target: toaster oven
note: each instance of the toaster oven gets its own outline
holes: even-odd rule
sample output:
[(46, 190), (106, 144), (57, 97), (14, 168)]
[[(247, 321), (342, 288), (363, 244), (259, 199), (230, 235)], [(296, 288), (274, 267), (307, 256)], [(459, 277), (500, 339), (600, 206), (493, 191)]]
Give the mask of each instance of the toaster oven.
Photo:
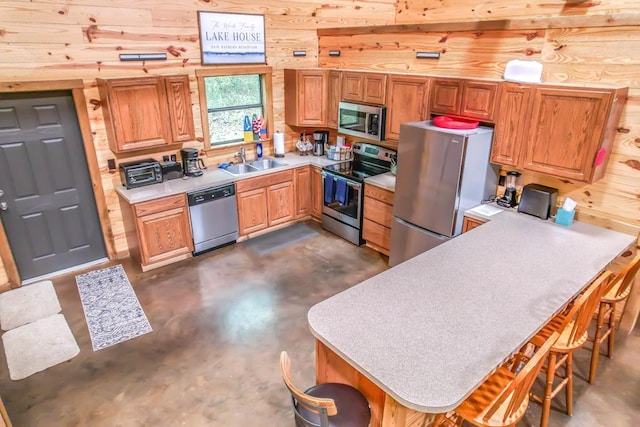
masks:
[(120, 163), (119, 166), (120, 178), (123, 186), (129, 189), (163, 182), (163, 178), (162, 169), (160, 163), (151, 158), (136, 161)]

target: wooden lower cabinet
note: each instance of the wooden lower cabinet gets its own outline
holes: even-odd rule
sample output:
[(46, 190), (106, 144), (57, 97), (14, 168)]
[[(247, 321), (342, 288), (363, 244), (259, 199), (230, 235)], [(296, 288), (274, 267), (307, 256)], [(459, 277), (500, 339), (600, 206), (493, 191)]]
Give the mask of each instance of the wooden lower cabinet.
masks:
[(464, 233), (485, 223), (486, 221), (479, 220), (477, 219), (464, 216), (463, 221), (462, 233)]
[(268, 227), (267, 200), (267, 191), (265, 187), (240, 193), (237, 193), (239, 225), (239, 234), (242, 235), (261, 230)]
[(384, 254), (389, 256), (390, 246), (392, 215), (394, 192), (365, 183), (364, 202), (363, 238), (367, 243), (367, 245)]
[(308, 216), (311, 212), (312, 197), (311, 190), (311, 166), (308, 166), (299, 168), (294, 171), (295, 189), (295, 217), (298, 218)]
[(310, 192), (311, 171), (308, 166), (247, 179), (236, 182), (236, 195), (238, 203), (239, 235), (243, 236), (275, 226), (284, 224), (309, 215), (311, 199)]
[(311, 216), (318, 220), (321, 220), (324, 194), (323, 190), (322, 173), (320, 168), (311, 167)]
[(296, 218), (295, 212), (294, 193), (294, 186), (292, 181), (287, 182), (271, 186), (267, 188), (268, 224), (270, 226), (277, 225), (291, 221)]
[(125, 232), (132, 257), (140, 263), (144, 271), (164, 265), (190, 257), (193, 250), (193, 244), (186, 195), (181, 194), (131, 205), (121, 202)]

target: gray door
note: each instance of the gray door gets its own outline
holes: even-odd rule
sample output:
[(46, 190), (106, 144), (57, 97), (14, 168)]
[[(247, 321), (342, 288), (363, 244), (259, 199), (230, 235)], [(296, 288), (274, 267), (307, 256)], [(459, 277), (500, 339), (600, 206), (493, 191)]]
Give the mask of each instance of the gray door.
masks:
[(25, 280), (104, 258), (106, 254), (83, 145), (72, 96), (69, 91), (14, 94), (0, 94), (0, 189), (4, 193), (0, 201), (5, 203), (0, 215), (21, 279)]

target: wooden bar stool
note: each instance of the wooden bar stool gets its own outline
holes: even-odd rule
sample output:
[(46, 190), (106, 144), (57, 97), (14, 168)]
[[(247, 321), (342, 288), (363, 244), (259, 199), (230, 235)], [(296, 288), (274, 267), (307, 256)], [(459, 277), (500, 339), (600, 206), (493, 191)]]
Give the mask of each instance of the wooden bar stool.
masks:
[(371, 414), (368, 402), (364, 396), (355, 388), (346, 384), (332, 383), (319, 384), (310, 388), (303, 392), (296, 388), (291, 381), (291, 363), (287, 354), (284, 350), (280, 356), (280, 366), (283, 379), (292, 397), (296, 426), (301, 427), (367, 427), (370, 422)]
[[(640, 269), (640, 251), (623, 270), (617, 275), (603, 295), (600, 301), (599, 309), (594, 316), (596, 320), (596, 328), (593, 342), (592, 355), (588, 382), (594, 384), (597, 369), (600, 347), (605, 340), (608, 340), (607, 345), (607, 357), (612, 358), (614, 349), (615, 337), (615, 332), (619, 319), (616, 313), (616, 306), (620, 303), (624, 304), (630, 295), (633, 282)], [(606, 330), (602, 330), (606, 325)]]
[[(536, 334), (530, 342), (537, 347), (542, 346), (553, 333), (559, 332), (560, 336), (550, 350), (547, 365), (542, 369), (546, 371), (546, 381), (544, 395), (542, 399), (532, 394), (532, 399), (542, 403), (541, 427), (547, 427), (548, 423), (551, 401), (562, 389), (566, 387), (566, 411), (568, 415), (572, 415), (573, 405), (573, 352), (583, 346), (588, 338), (587, 329), (602, 296), (613, 276), (611, 272), (607, 271), (600, 275), (582, 294), (577, 297), (569, 311), (556, 316)], [(563, 365), (565, 370), (565, 377), (560, 376), (558, 370)], [(554, 388), (554, 380), (557, 375), (562, 381)]]
[(525, 365), (516, 373), (512, 372), (520, 366), (502, 366), (486, 380), (459, 406), (450, 414), (441, 414), (435, 419), (434, 426), (446, 425), (459, 426), (464, 419), (476, 426), (485, 427), (499, 427), (514, 426), (523, 416), (528, 406), (530, 389), (546, 358), (550, 349), (559, 337), (559, 333), (552, 333), (537, 351), (530, 358), (523, 354), (518, 354), (512, 360), (520, 362), (528, 359)]

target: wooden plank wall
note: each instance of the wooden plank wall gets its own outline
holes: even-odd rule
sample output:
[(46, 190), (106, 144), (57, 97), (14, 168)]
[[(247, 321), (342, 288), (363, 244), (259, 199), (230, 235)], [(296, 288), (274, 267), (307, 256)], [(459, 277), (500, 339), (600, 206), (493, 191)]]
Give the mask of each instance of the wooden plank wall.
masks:
[[(95, 79), (185, 73), (190, 75), (197, 140), (185, 145), (200, 147), (202, 136), (195, 72), (200, 67), (197, 10), (240, 13), (264, 13), (266, 23), (267, 66), (273, 66), (274, 129), (288, 132), (287, 146), (293, 150), (293, 131), (284, 125), (283, 69), (318, 66), (316, 29), (364, 26), (382, 26), (411, 23), (469, 21), (526, 16), (533, 20), (563, 13), (598, 16), (621, 11), (634, 12), (640, 8), (635, 0), (602, 0), (598, 2), (585, 2), (552, 0), (539, 4), (517, 3), (507, 0), (479, 1), (475, 0), (446, 1), (436, 0), (401, 1), (389, 0), (304, 0), (290, 1), (260, 0), (250, 3), (237, 0), (109, 0), (3, 0), (0, 4), (0, 81), (33, 81), (81, 78), (84, 82), (89, 115), (118, 256), (125, 256), (128, 251), (113, 181), (117, 176), (107, 173), (107, 159), (114, 157), (108, 147)], [(357, 46), (340, 58), (344, 63), (331, 63), (321, 56), (320, 65), (348, 68), (399, 70), (409, 72), (431, 72), (498, 77), (505, 60), (515, 57), (547, 57), (546, 69), (563, 82), (581, 79), (621, 82), (635, 78), (633, 96), (623, 118), (624, 128), (630, 130), (616, 145), (619, 175), (608, 174), (607, 181), (616, 188), (616, 193), (626, 193), (628, 202), (620, 216), (625, 217), (637, 206), (632, 195), (640, 193), (637, 186), (627, 186), (630, 160), (637, 159), (640, 106), (637, 99), (640, 75), (637, 71), (637, 32), (627, 33), (621, 29), (604, 31), (607, 48), (597, 47), (598, 32), (560, 31), (553, 34), (543, 32), (524, 43), (527, 32), (517, 35), (509, 32), (486, 35), (452, 33), (446, 45), (450, 52), (438, 64), (426, 66), (392, 55), (382, 61), (380, 54), (393, 53), (384, 43), (396, 44), (394, 37), (383, 37), (381, 48), (363, 38), (363, 57), (356, 54)], [(167, 52), (169, 60), (160, 62), (119, 62), (118, 53)], [(409, 50), (418, 45), (442, 47), (442, 35), (418, 34), (419, 38), (402, 38), (402, 49)], [(599, 54), (594, 56), (589, 48), (572, 45), (557, 51), (554, 36), (562, 43), (576, 43), (586, 39)], [(207, 162), (215, 164), (228, 158), (236, 150), (226, 149), (211, 155)], [(594, 187), (594, 204), (605, 203), (603, 186), (598, 193)], [(292, 58), (293, 49), (307, 49), (305, 58)], [(7, 282), (4, 269), (0, 264), (0, 284)], [(584, 63), (566, 65), (574, 56)], [(528, 56), (522, 50), (522, 46), (531, 47), (532, 53)]]

